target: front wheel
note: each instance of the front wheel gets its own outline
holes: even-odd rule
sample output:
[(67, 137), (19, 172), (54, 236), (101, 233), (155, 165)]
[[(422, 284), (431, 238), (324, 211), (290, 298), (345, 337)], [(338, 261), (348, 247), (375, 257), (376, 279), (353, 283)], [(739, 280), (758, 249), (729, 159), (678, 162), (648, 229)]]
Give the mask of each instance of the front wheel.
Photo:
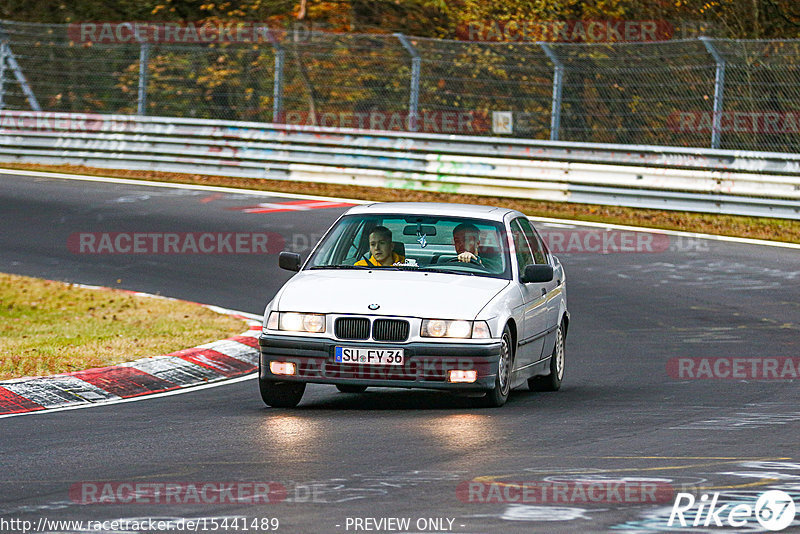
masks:
[(564, 326), (562, 322), (557, 329), (555, 345), (550, 361), (550, 374), (547, 376), (538, 376), (528, 379), (528, 387), (533, 391), (556, 391), (560, 389), (564, 374), (565, 358)]
[(277, 408), (292, 408), (298, 405), (305, 391), (306, 384), (302, 382), (280, 382), (259, 378), (259, 384), (261, 396), (264, 403), (269, 406)]
[(503, 332), (501, 344), (500, 357), (498, 363), (498, 371), (494, 388), (484, 396), (476, 399), (476, 405), (483, 407), (499, 407), (505, 404), (510, 393), (511, 385), (512, 368), (514, 356), (514, 348), (510, 328), (506, 325)]

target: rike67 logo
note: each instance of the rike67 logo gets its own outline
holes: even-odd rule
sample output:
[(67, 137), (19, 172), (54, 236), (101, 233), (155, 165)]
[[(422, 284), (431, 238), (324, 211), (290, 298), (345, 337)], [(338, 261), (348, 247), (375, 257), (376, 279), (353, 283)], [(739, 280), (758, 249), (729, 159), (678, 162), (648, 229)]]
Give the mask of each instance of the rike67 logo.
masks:
[(796, 510), (795, 504), (792, 498), (788, 493), (778, 490), (770, 490), (761, 494), (755, 504), (745, 502), (718, 504), (719, 493), (715, 493), (710, 498), (708, 494), (702, 494), (698, 500), (691, 493), (678, 493), (666, 526), (672, 527), (676, 523), (682, 527), (744, 527), (755, 518), (763, 529), (770, 531), (779, 531), (788, 527), (795, 518)]

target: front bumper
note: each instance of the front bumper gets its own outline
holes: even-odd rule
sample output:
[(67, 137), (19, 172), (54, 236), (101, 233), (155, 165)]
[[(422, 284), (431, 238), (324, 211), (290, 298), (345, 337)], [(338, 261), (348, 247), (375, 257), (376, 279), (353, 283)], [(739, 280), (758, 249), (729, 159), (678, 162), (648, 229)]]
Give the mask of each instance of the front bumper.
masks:
[[(440, 389), (463, 392), (484, 392), (493, 388), (495, 384), (501, 344), (499, 340), (485, 343), (438, 343), (410, 342), (397, 344), (335, 341), (330, 339), (311, 337), (285, 336), (262, 333), (259, 339), (260, 361), (259, 378), (264, 379), (312, 383), (412, 388)], [(350, 347), (366, 347), (403, 348), (406, 362), (401, 366), (350, 364), (342, 364), (334, 361), (334, 350), (335, 346)], [(477, 380), (473, 383), (451, 383), (447, 381), (447, 372), (452, 369), (477, 370)], [(293, 362), (298, 372), (293, 376), (275, 375), (270, 372), (270, 361)]]

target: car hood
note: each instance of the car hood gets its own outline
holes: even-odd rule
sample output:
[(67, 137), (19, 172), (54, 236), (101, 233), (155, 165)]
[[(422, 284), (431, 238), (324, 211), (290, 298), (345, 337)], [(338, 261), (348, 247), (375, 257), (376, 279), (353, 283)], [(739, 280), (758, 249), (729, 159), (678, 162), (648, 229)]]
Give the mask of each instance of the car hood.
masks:
[[(508, 280), (477, 276), (385, 270), (360, 270), (348, 271), (326, 270), (307, 270), (299, 273), (288, 281), (276, 298), (277, 305), (274, 309), (281, 311), (382, 315), (455, 319), (472, 319), (496, 295), (509, 284)], [(367, 307), (371, 304), (379, 304), (379, 308), (373, 311)]]

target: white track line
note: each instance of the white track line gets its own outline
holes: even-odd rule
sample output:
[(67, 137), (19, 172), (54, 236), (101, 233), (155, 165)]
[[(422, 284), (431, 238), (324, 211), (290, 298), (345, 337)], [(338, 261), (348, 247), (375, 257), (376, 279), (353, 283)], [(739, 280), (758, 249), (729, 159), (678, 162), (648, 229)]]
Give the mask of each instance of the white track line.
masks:
[[(165, 182), (156, 182), (148, 180), (132, 180), (124, 178), (115, 178), (100, 176), (90, 176), (79, 174), (69, 174), (53, 172), (31, 171), (0, 168), (0, 174), (16, 174), (22, 176), (31, 176), (39, 178), (57, 178), (65, 180), (80, 180), (92, 182), (100, 182), (131, 185), (141, 185), (153, 187), (164, 187), (174, 189), (193, 189), (199, 191), (211, 191), (219, 193), (232, 193), (259, 196), (347, 202), (354, 204), (372, 204), (378, 201), (349, 198), (329, 197), (314, 195), (303, 195), (295, 193), (285, 193), (278, 191), (261, 191), (253, 189), (242, 189), (210, 185), (176, 184)], [(527, 217), (532, 220), (540, 222), (611, 229), (615, 230), (644, 231), (669, 235), (689, 237), (749, 245), (757, 245), (800, 250), (800, 244), (741, 237), (734, 237), (711, 234), (703, 234), (643, 226), (627, 226), (619, 224), (602, 223), (567, 219), (555, 219), (547, 217)]]
[(258, 196), (316, 200), (345, 202), (356, 204), (370, 204), (375, 202), (356, 199), (349, 199), (279, 192), (235, 188), (220, 186), (208, 186), (196, 184), (185, 184), (132, 179), (84, 175), (37, 171), (6, 169), (0, 168), (0, 174), (17, 175), (45, 178), (75, 180), (145, 186), (218, 192), (223, 192)]
[(260, 323), (263, 321), (263, 315), (256, 314), (223, 308), (215, 305), (205, 304), (199, 303), (200, 305), (223, 315), (239, 315), (251, 320), (256, 321)]
[[(358, 204), (369, 204), (377, 202), (358, 199), (341, 198), (268, 191), (254, 190), (215, 186), (210, 186), (126, 179), (118, 178), (49, 172), (7, 169), (0, 168), (0, 174), (18, 175), (47, 178), (88, 181), (169, 188), (245, 194), (260, 196), (334, 201)], [(630, 226), (614, 224), (531, 216), (529, 219), (540, 222), (633, 231), (644, 231), (669, 235), (736, 243), (794, 249), (800, 250), (800, 244), (756, 239), (725, 236), (663, 229), (640, 226)]]
[(661, 234), (729, 242), (754, 245), (759, 245), (795, 249), (800, 249), (800, 244), (784, 242), (727, 236), (689, 232), (656, 228), (620, 225), (600, 222), (578, 221), (542, 217), (528, 216), (530, 220), (547, 223), (564, 224), (584, 226), (620, 230), (655, 233)]

